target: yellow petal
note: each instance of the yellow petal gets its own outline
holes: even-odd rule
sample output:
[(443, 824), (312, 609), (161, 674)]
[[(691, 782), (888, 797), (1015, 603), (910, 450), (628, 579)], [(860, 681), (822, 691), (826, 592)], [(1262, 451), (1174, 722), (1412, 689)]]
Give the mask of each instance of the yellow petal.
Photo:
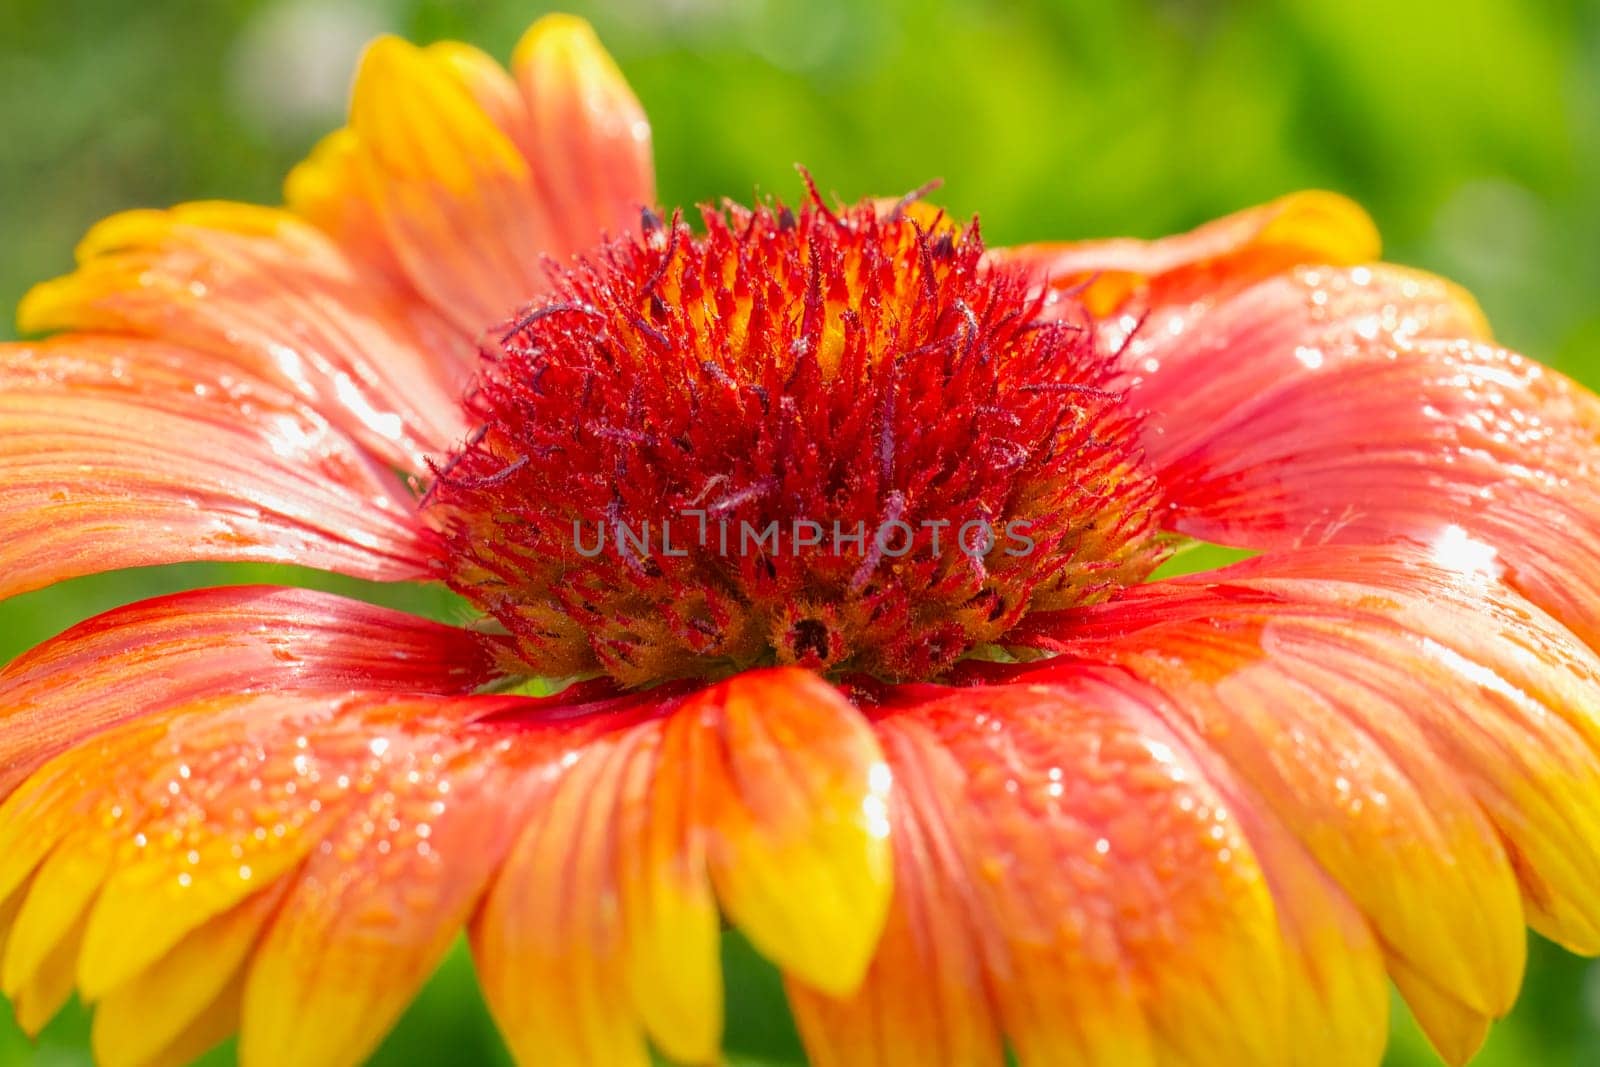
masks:
[(1465, 1004), (1401, 960), (1391, 956), (1387, 965), (1394, 982), (1430, 1043), (1447, 1064), (1457, 1067), (1470, 1061), (1485, 1041), (1493, 1019)]
[(827, 684), (801, 671), (750, 672), (728, 681), (719, 694), (722, 758), (707, 765), (705, 824), (710, 872), (724, 911), (757, 948), (790, 974), (826, 993), (843, 994), (853, 991), (863, 978), (885, 922), (893, 889), (886, 809), (891, 777), (870, 727), (849, 701)]
[[(142, 1067), (157, 1061), (169, 1048), (188, 1047), (216, 1029), (204, 1024), (216, 1005), (241, 978), (246, 957), (283, 894), (280, 886), (263, 892), (193, 931), (158, 961), (103, 997), (96, 1008), (91, 1036), (97, 1061), (104, 1067)], [(236, 1020), (227, 1018), (227, 1026), (201, 1049), (230, 1032)], [(233, 989), (233, 1016), (237, 1014), (238, 989)]]
[[(105, 851), (76, 847), (76, 842), (69, 838), (39, 867), (7, 941), (3, 970), (0, 974), (0, 985), (8, 996), (15, 996), (54, 964), (57, 951), (70, 937), (75, 944), (81, 939), (85, 916), (111, 866)], [(76, 947), (69, 964), (76, 963)]]

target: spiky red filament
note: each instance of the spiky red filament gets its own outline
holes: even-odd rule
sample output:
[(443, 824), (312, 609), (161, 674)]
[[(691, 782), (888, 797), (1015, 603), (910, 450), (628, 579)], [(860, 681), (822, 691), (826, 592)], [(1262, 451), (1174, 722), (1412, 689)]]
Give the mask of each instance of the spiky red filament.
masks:
[(531, 673), (560, 675), (601, 670), (631, 686), (773, 662), (901, 680), (934, 677), (969, 650), (999, 643), (1026, 612), (1094, 602), (1145, 576), (1162, 554), (1153, 532), (1154, 484), (1140, 468), (1134, 424), (1084, 326), (1042, 320), (1021, 279), (983, 264), (979, 234), (861, 207), (835, 213), (814, 200), (797, 213), (781, 206), (704, 212), (705, 235), (646, 216), (642, 237), (614, 243), (559, 278), (554, 292), (490, 335), (470, 409), (483, 431), (440, 471), (425, 508), (444, 542), (444, 578), (507, 627)]

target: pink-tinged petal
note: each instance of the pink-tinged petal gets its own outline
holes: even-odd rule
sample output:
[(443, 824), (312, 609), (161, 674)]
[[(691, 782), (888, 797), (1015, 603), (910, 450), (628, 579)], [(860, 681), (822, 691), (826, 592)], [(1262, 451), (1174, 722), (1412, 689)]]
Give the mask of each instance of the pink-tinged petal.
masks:
[(124, 606), (90, 619), (25, 653), (0, 670), (0, 799), (54, 755), (106, 728), (180, 703), (265, 688), (276, 690), (348, 688), (373, 690), (468, 692), (494, 677), (493, 648), (479, 635), (337, 596), (306, 590), (259, 587), (228, 587), (181, 593)]
[(1210, 423), (1225, 424), (1261, 407), (1255, 402), (1286, 378), (1327, 371), (1323, 384), (1337, 385), (1337, 368), (1395, 359), (1404, 347), (1431, 340), (1488, 339), (1488, 326), (1477, 304), (1463, 289), (1439, 277), (1403, 268), (1380, 264), (1349, 269), (1306, 267), (1265, 279), (1237, 292), (1153, 308), (1129, 338), (1119, 341), (1125, 381), (1150, 426), (1148, 447), (1158, 464), (1186, 454), (1207, 437)]
[(645, 1035), (691, 1063), (716, 1058), (721, 996), (712, 887), (730, 919), (781, 966), (817, 985), (841, 990), (858, 981), (882, 927), (890, 887), (885, 818), (887, 774), (869, 727), (843, 695), (804, 671), (785, 670), (747, 674), (680, 699), (589, 712), (581, 725), (609, 732), (590, 742), (571, 736), (555, 753), (562, 773), (550, 780), (473, 925), (472, 942), (487, 1000), (514, 1051), (523, 1060), (545, 1064), (648, 1063)]
[[(1263, 557), (1224, 572), (1151, 586), (1091, 614), (1091, 622), (1042, 643), (1087, 661), (1112, 663), (1167, 693), (1195, 730), (1261, 794), (1366, 914), (1421, 1002), (1417, 1014), (1441, 1050), (1456, 1056), (1479, 1041), (1479, 1022), (1507, 1011), (1519, 982), (1523, 916), (1544, 934), (1583, 952), (1600, 950), (1600, 813), (1593, 803), (1600, 783), (1600, 658), (1555, 621), (1491, 578), (1390, 549), (1326, 549)], [(1045, 678), (1074, 667), (1058, 664), (1025, 672)], [(1521, 903), (1506, 893), (1514, 879), (1521, 889)]]
[(220, 376), (235, 368), (294, 393), (393, 467), (422, 471), (424, 456), (440, 454), (459, 442), (466, 428), (459, 398), (468, 374), (471, 346), (441, 327), (435, 317), (377, 273), (361, 267), (313, 227), (284, 211), (233, 203), (193, 203), (165, 211), (132, 211), (108, 218), (92, 229), (79, 247), (79, 270), (31, 290), (18, 310), (22, 328), (32, 333), (65, 330), (131, 333), (181, 344), (205, 354), (194, 358), (196, 376)]
[[(1514, 875), (1495, 832), (1456, 770), (1441, 762), (1414, 721), (1406, 698), (1390, 694), (1401, 670), (1332, 652), (1319, 657), (1284, 643), (1290, 635), (1273, 634), (1270, 657), (1259, 652), (1260, 630), (1214, 609), (1171, 631), (1138, 635), (1104, 653), (1118, 665), (1125, 663), (1123, 648), (1152, 646), (1130, 669), (1168, 695), (1186, 721), (1249, 782), (1369, 917), (1390, 950), (1473, 1002), (1485, 1014), (1500, 1014), (1508, 1007), (1519, 985), (1524, 952), (1523, 920)], [(1310, 644), (1316, 633), (1297, 635)]]
[(542, 204), (558, 227), (558, 250), (582, 250), (595, 242), (597, 233), (625, 233), (636, 224), (640, 209), (654, 201), (654, 177), (649, 126), (642, 108), (617, 67), (586, 22), (570, 16), (555, 15), (542, 18), (526, 34), (515, 50), (512, 66), (527, 103), (529, 120), (524, 149), (533, 163), (532, 175)]
[(1407, 541), (1443, 553), (1473, 555), (1593, 644), (1600, 644), (1600, 494), (1593, 486), (1600, 467), (1600, 401), (1568, 379), (1514, 353), (1459, 338), (1481, 335), (1476, 307), (1457, 289), (1426, 277), (1384, 268), (1349, 271), (1306, 270), (1261, 284), (1214, 308), (1174, 335), (1156, 328), (1130, 351), (1134, 402), (1150, 410), (1146, 450), (1168, 488), (1172, 525), (1185, 533), (1222, 543), (1265, 549), (1326, 542), (1357, 545)]
[(1347, 198), (1328, 192), (1307, 190), (1206, 223), (1191, 232), (1158, 240), (1116, 239), (1068, 243), (1042, 243), (995, 250), (993, 260), (1028, 271), (1041, 285), (1074, 292), (1095, 315), (1108, 315), (1132, 303), (1140, 307), (1183, 303), (1306, 263), (1355, 264), (1376, 258), (1381, 248), (1377, 229), (1363, 210)]
[(193, 353), (146, 341), (75, 335), (54, 341), (0, 346), (0, 598), (69, 578), (124, 567), (192, 560), (288, 562), (379, 580), (406, 580), (427, 576), (427, 548), (407, 489), (344, 434), (288, 395), (241, 374), (214, 379), (191, 371)]
[[(1303, 972), (1291, 958), (1266, 874), (1246, 832), (1252, 815), (1236, 811), (1226, 785), (1206, 769), (1187, 740), (1134, 695), (1081, 679), (1073, 689), (1024, 685), (972, 690), (886, 707), (876, 722), (897, 781), (905, 786), (894, 803), (915, 806), (929, 857), (909, 874), (912, 893), (941, 877), (940, 937), (912, 936), (913, 952), (876, 970), (855, 1000), (842, 1004), (800, 996), (802, 1025), (825, 1064), (911, 1064), (899, 1049), (960, 1049), (976, 1054), (975, 1063), (998, 1062), (990, 1027), (996, 1019), (1023, 1066), (1057, 1063), (1129, 1064), (1282, 1063), (1291, 1060), (1287, 1025)], [(967, 1004), (938, 1037), (913, 1034), (939, 1000), (925, 985), (936, 974), (953, 1001), (963, 981), (967, 999), (987, 996), (989, 1007)], [(1381, 994), (1367, 997), (1367, 1030), (1384, 1005)], [(922, 1004), (894, 1003), (916, 981)], [(1367, 980), (1381, 991), (1375, 959)], [(974, 962), (983, 980), (973, 985)]]

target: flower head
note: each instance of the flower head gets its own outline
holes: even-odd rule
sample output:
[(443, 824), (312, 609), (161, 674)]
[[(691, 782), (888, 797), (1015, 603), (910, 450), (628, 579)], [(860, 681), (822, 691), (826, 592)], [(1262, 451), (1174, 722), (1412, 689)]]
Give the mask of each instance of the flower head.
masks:
[[(75, 991), (95, 1005), (95, 1054), (107, 1065), (181, 1062), (238, 1028), (242, 1063), (351, 1064), (367, 1054), (464, 927), (492, 1013), (522, 1063), (717, 1063), (723, 1023), (718, 934), (725, 920), (782, 969), (808, 1052), (818, 1065), (1040, 1064), (1377, 1063), (1392, 981), (1444, 1057), (1464, 1062), (1517, 994), (1527, 925), (1578, 951), (1600, 952), (1600, 402), (1570, 381), (1494, 344), (1473, 301), (1447, 282), (1381, 264), (1366, 216), (1333, 194), (1301, 193), (1171, 239), (997, 248), (920, 200), (708, 208), (696, 227), (656, 209), (644, 115), (585, 24), (557, 16), (530, 29), (508, 72), (472, 48), (376, 41), (358, 72), (349, 122), (290, 175), (284, 210), (211, 203), (115, 216), (89, 233), (76, 272), (33, 290), (20, 310), (24, 328), (50, 337), (0, 348), (0, 596), (118, 567), (196, 559), (291, 562), (373, 580), (446, 582), (476, 609), (471, 625), (447, 626), (320, 592), (252, 586), (198, 590), (117, 608), (44, 643), (0, 671), (0, 988), (34, 1031)], [(1151, 581), (1156, 564), (1192, 538), (1258, 552), (1226, 570)], [(524, 696), (534, 681), (577, 675), (555, 696)]]
[(1140, 465), (1136, 420), (1113, 387), (1114, 362), (1092, 345), (1086, 325), (1045, 318), (1023, 272), (985, 264), (977, 232), (931, 231), (898, 210), (881, 219), (872, 205), (835, 213), (814, 196), (798, 213), (783, 206), (705, 214), (706, 235), (646, 215), (643, 236), (601, 248), (593, 260), (555, 275), (551, 291), (485, 337), (479, 381), (468, 403), (474, 441), (438, 468), (422, 516), (444, 534), (446, 580), (506, 626), (530, 674), (565, 675), (600, 670), (629, 685), (773, 663), (899, 679), (932, 678), (973, 648), (998, 642), (1028, 613), (1090, 603), (1144, 577), (1161, 557), (1152, 524), (1156, 486)]

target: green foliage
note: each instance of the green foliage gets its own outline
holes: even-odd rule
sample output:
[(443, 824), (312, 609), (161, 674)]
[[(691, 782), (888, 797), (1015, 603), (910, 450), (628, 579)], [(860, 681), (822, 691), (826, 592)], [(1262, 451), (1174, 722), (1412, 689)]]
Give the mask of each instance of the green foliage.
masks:
[[(797, 192), (796, 161), (844, 198), (904, 192), (935, 176), (947, 181), (938, 198), (961, 216), (979, 212), (990, 242), (1172, 231), (1297, 187), (1322, 186), (1353, 194), (1377, 216), (1393, 258), (1454, 276), (1478, 293), (1504, 340), (1596, 386), (1600, 372), (1600, 8), (1584, 0), (1315, 0), (984, 3), (979, 0), (676, 0), (573, 4), (595, 22), (636, 87), (653, 119), (665, 203)], [(463, 37), (503, 57), (539, 8), (519, 0), (379, 0), (345, 4), (263, 0), (6, 0), (0, 7), (0, 249), (0, 305), (11, 306), (30, 283), (70, 268), (70, 247), (92, 221), (115, 210), (199, 198), (274, 200), (282, 173), (339, 117), (341, 93), (359, 38), (385, 27), (419, 39)], [(1492, 1035), (1483, 1065), (1594, 1063), (1600, 1048), (1587, 964), (1537, 943), (1522, 1004)], [(192, 565), (86, 579), (0, 605), (0, 660), (91, 613), (145, 595), (220, 581), (324, 582), (300, 570)], [(459, 950), (451, 957), (377, 1057), (383, 1064), (506, 1062)], [(797, 1062), (796, 1044), (775, 974), (733, 938), (726, 949), (733, 1061), (751, 1066)], [(0, 1021), (0, 1064), (87, 1064), (87, 1013), (73, 1007), (34, 1045)], [(1391, 1064), (1434, 1063), (1416, 1030), (1398, 1010)], [(456, 606), (441, 597), (403, 605), (450, 619)], [(329, 587), (378, 599), (393, 594), (346, 581)]]

